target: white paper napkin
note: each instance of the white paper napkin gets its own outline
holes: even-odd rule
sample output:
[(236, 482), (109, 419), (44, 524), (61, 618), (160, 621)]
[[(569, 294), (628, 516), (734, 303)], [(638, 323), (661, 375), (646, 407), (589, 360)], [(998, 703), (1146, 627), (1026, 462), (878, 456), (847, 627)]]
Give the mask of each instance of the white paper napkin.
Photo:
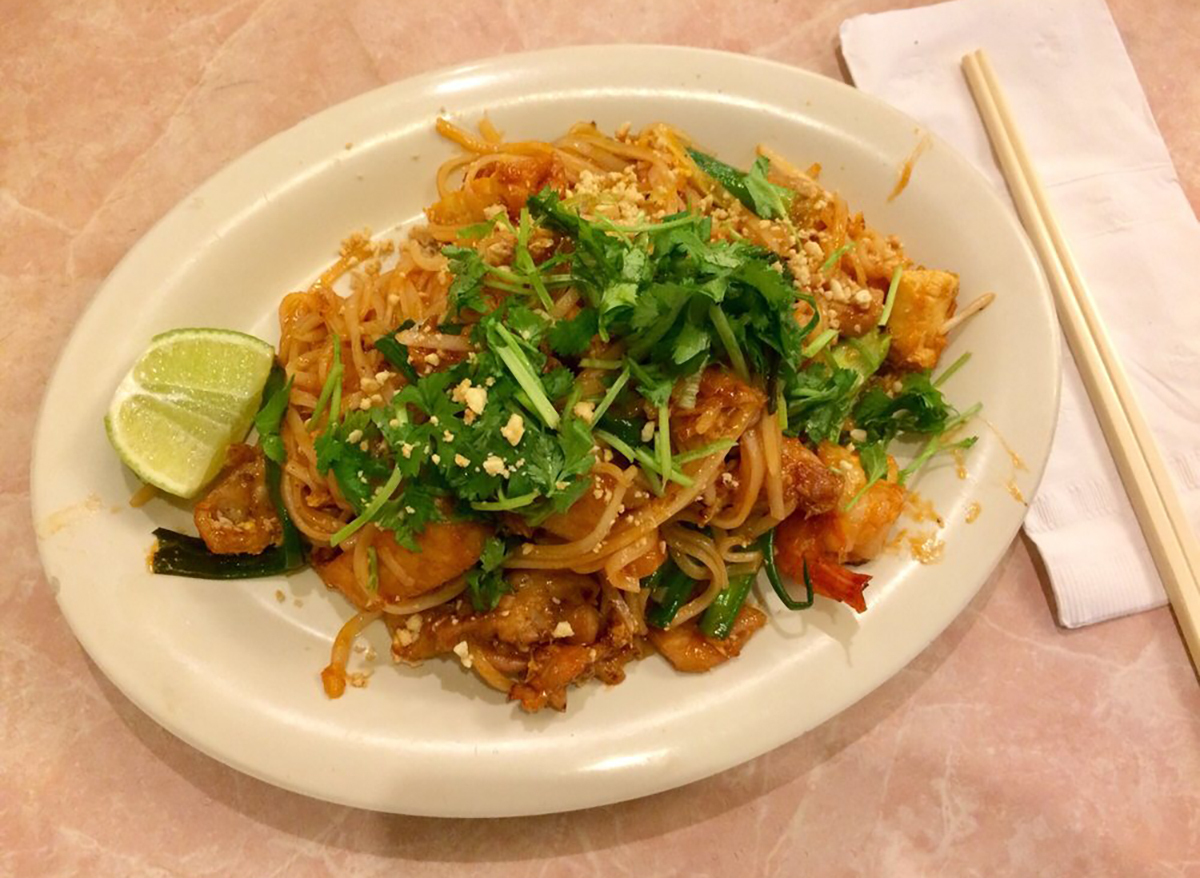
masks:
[[(1187, 201), (1114, 22), (1103, 0), (958, 0), (937, 5), (851, 18), (841, 28), (842, 49), (856, 85), (907, 112), (959, 149), (1006, 193), (960, 68), (962, 55), (981, 47), (989, 53), (1057, 215), (1169, 464), (1193, 525), (1200, 529), (1200, 224)], [(1166, 598), (1074, 364), (1068, 357), (1056, 437), (1043, 483), (1024, 525), (1044, 557), (1063, 626), (1077, 627), (1164, 605)]]

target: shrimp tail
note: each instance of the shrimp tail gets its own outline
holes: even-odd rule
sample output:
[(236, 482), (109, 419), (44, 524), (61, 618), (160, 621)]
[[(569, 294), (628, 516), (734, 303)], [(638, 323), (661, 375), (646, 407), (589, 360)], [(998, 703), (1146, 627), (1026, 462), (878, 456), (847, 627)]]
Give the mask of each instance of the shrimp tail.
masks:
[(855, 572), (827, 558), (818, 558), (810, 561), (809, 569), (814, 591), (826, 597), (845, 603), (859, 613), (866, 612), (866, 605), (863, 595), (863, 591), (870, 581), (872, 576)]

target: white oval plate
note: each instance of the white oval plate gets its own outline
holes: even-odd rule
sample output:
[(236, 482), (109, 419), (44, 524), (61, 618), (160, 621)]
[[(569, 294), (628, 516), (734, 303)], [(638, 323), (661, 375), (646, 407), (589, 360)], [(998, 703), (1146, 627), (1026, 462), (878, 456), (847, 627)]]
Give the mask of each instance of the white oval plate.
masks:
[[(287, 579), (225, 583), (153, 577), (145, 566), (154, 525), (187, 525), (187, 510), (159, 500), (138, 511), (126, 505), (135, 484), (108, 447), (101, 420), (114, 386), (154, 333), (178, 326), (222, 326), (277, 339), (276, 308), (283, 293), (303, 287), (330, 261), (346, 233), (367, 226), (379, 232), (413, 220), (435, 196), (434, 170), (453, 150), (432, 129), (439, 111), (471, 125), (485, 112), (512, 136), (550, 139), (581, 118), (611, 129), (622, 123), (674, 122), (731, 163), (747, 165), (757, 142), (767, 142), (801, 163), (822, 162), (822, 182), (840, 191), (878, 229), (901, 236), (914, 259), (960, 272), (964, 300), (995, 289), (998, 302), (956, 336), (943, 363), (970, 349), (975, 356), (947, 387), (962, 407), (982, 399), (989, 419), (1030, 467), (1016, 476), (1028, 496), (1036, 485), (1048, 452), (1057, 402), (1059, 351), (1051, 302), (1033, 255), (1009, 210), (966, 161), (937, 139), (919, 160), (907, 191), (887, 204), (899, 165), (924, 134), (911, 119), (845, 85), (785, 66), (737, 55), (664, 47), (591, 47), (505, 57), (391, 85), (334, 107), (269, 140), (212, 178), (168, 214), (115, 269), (77, 326), (50, 382), (36, 436), (31, 490), (44, 567), (75, 635), (103, 672), (139, 707), (179, 737), (238, 770), (310, 796), (367, 808), (423, 815), (502, 816), (569, 810), (639, 797), (708, 776), (777, 747), (841, 711), (895, 673), (938, 635), (977, 592), (1019, 528), (1025, 509), (1009, 495), (1014, 466), (1003, 444), (983, 425), (964, 482), (948, 460), (921, 476), (918, 487), (944, 517), (945, 559), (928, 567), (896, 555), (876, 561), (864, 616), (822, 599), (807, 613), (789, 614), (771, 602), (772, 621), (737, 660), (701, 676), (680, 675), (655, 656), (630, 666), (626, 683), (610, 689), (594, 683), (571, 692), (568, 712), (528, 716), (449, 661), (410, 670), (391, 666), (382, 625), (373, 633), (378, 665), (368, 687), (330, 702), (317, 681), (333, 636), (350, 609), (309, 571)], [(983, 506), (977, 523), (964, 522), (971, 502)]]

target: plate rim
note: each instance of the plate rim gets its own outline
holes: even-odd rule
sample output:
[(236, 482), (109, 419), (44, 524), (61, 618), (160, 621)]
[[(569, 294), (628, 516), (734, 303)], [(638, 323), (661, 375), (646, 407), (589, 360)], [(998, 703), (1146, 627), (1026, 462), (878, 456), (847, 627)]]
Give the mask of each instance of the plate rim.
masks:
[[(975, 185), (1004, 217), (1036, 275), (1038, 300), (1050, 323), (1051, 337), (1058, 338), (1057, 321), (1044, 274), (1028, 239), (1010, 207), (977, 167), (926, 126), (880, 99), (833, 78), (774, 60), (719, 50), (651, 44), (602, 44), (555, 48), (493, 56), (425, 72), (385, 84), (318, 111), (276, 133), (221, 166), (162, 215), (119, 260), (88, 302), (58, 353), (38, 409), (31, 451), (30, 496), (35, 525), (52, 512), (43, 503), (47, 463), (42, 455), (52, 390), (63, 379), (59, 371), (70, 350), (88, 335), (107, 293), (187, 214), (189, 202), (216, 191), (241, 168), (280, 150), (281, 145), (319, 129), (323, 118), (332, 112), (373, 104), (386, 94), (406, 94), (416, 100), (431, 86), (475, 74), (491, 72), (516, 76), (518, 80), (533, 68), (546, 69), (567, 58), (577, 63), (581, 54), (602, 56), (617, 52), (648, 57), (670, 55), (696, 64), (713, 61), (767, 71), (837, 89), (897, 122), (917, 128), (974, 179)], [(442, 816), (511, 816), (568, 811), (650, 795), (700, 780), (767, 753), (808, 731), (776, 730), (761, 737), (759, 746), (739, 751), (734, 757), (676, 769), (670, 779), (643, 783), (627, 794), (581, 797), (572, 804), (482, 810), (476, 813), (412, 808), (412, 803), (372, 802), (327, 793), (301, 781), (267, 774), (196, 737), (152, 708), (129, 681), (121, 681), (97, 655), (97, 644), (63, 601), (50, 573), (49, 544), (40, 527), (34, 527), (42, 568), (74, 637), (110, 682), (163, 729), (223, 763), (279, 787), (327, 801), (374, 810)], [(978, 568), (977, 583), (964, 591), (930, 639), (917, 642), (893, 667), (842, 701), (822, 722), (834, 718), (900, 671), (944, 632), (989, 579), (1021, 527), (1019, 517), (1001, 545)], [(1048, 358), (1052, 370), (1050, 410), (1057, 413), (1060, 398), (1063, 357), (1060, 344), (1054, 344)], [(1052, 416), (1045, 447), (1030, 467), (1031, 495), (1043, 477), (1056, 422)], [(388, 131), (392, 134), (411, 123), (400, 120)], [(289, 174), (274, 182), (277, 186), (296, 175)], [(581, 91), (583, 86), (568, 86), (567, 91)], [(697, 93), (712, 93), (708, 86)]]

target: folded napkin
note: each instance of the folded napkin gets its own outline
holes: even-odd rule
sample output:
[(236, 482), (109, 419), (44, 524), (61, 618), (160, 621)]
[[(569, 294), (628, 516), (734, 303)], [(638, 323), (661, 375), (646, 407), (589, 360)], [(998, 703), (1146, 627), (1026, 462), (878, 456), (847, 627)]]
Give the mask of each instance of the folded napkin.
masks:
[[(933, 6), (854, 17), (841, 25), (842, 50), (856, 85), (909, 113), (960, 150), (1002, 191), (1007, 193), (960, 68), (962, 56), (978, 47), (988, 51), (1060, 222), (1174, 476), (1192, 524), (1200, 529), (1200, 294), (1200, 224), (1187, 201), (1114, 22), (1103, 0), (957, 0)], [(1167, 600), (1077, 371), (1068, 356), (1056, 436), (1045, 476), (1024, 525), (1046, 562), (1062, 625), (1073, 628), (1164, 605)]]

